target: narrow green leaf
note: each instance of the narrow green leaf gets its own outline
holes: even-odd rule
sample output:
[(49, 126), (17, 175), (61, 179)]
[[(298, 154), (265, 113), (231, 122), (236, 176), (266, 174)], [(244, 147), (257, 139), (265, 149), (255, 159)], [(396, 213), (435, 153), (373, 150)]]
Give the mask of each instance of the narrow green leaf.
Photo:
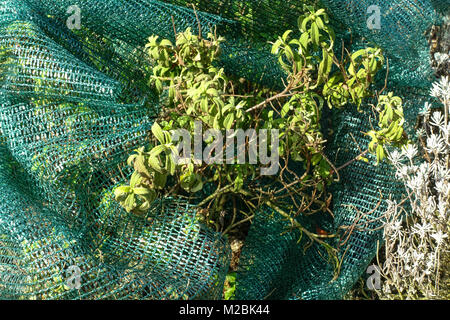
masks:
[(163, 132), (161, 128), (157, 122), (155, 122), (152, 127), (151, 130), (153, 134), (160, 143), (162, 144), (166, 143), (164, 141), (164, 136)]
[(232, 126), (234, 121), (234, 113), (228, 113), (223, 122), (224, 127), (228, 130), (231, 129)]

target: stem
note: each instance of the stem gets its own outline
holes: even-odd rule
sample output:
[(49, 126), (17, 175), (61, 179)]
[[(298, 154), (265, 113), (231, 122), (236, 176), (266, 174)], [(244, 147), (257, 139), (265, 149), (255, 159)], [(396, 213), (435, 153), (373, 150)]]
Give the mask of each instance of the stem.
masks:
[(450, 102), (446, 100), (444, 100), (443, 105), (444, 103), (444, 108), (445, 120), (445, 124), (447, 124), (448, 123), (449, 111)]
[(350, 165), (354, 162), (358, 160), (358, 158), (362, 157), (363, 156), (369, 152), (369, 149), (365, 150), (365, 151), (361, 153), (353, 159), (349, 161), (343, 165), (338, 168), (337, 167), (337, 171), (339, 171), (345, 168)]
[(286, 93), (291, 89), (287, 87), (284, 91), (273, 96), (254, 106), (246, 110), (247, 113), (261, 108), (272, 101), (279, 99), (279, 98), (291, 96), (297, 93)]
[(298, 92), (289, 93), (290, 90), (295, 88), (300, 81), (300, 80), (301, 79), (296, 77), (292, 79), (284, 89), (283, 91), (275, 95), (268, 98), (262, 102), (246, 110), (247, 113), (261, 108), (272, 101), (285, 97), (291, 96), (298, 93)]
[(233, 185), (231, 184), (219, 189), (218, 189), (212, 194), (206, 198), (197, 205), (197, 207), (201, 207), (213, 199), (227, 192), (233, 188)]
[[(445, 125), (447, 126), (449, 122), (448, 123), (449, 111), (450, 103), (446, 98), (444, 101), (444, 107), (445, 121)], [(450, 157), (447, 153), (446, 160), (446, 165), (447, 171), (449, 168)], [(447, 137), (447, 143), (449, 143), (449, 137)]]
[(223, 235), (225, 235), (230, 231), (239, 225), (252, 219), (256, 216), (254, 215), (252, 215), (248, 217), (234, 224), (233, 224), (226, 228), (224, 232), (223, 231)]
[(302, 232), (303, 232), (307, 235), (313, 240), (325, 246), (329, 247), (329, 245), (321, 240), (319, 239), (322, 238), (332, 238), (336, 236), (334, 234), (328, 235), (319, 235), (311, 232), (306, 229), (299, 223), (283, 210), (268, 200), (267, 199), (264, 203), (270, 207), (271, 208), (275, 210), (290, 221), (292, 224)]

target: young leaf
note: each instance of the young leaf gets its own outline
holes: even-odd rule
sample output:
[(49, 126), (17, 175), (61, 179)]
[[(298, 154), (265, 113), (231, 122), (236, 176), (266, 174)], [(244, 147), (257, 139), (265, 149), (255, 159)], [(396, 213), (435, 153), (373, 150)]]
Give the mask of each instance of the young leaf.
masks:
[(152, 127), (151, 130), (153, 134), (160, 143), (163, 144), (165, 143), (164, 139), (164, 135), (162, 130), (158, 123), (156, 122), (155, 122)]
[(234, 121), (234, 113), (228, 113), (223, 122), (224, 127), (228, 130), (231, 129), (232, 126)]
[(132, 175), (130, 181), (130, 187), (133, 188), (139, 185), (142, 181), (142, 177), (136, 170)]
[(160, 165), (160, 161), (155, 157), (150, 156), (148, 160), (148, 162), (149, 166), (159, 173), (163, 173), (162, 169)]
[(314, 21), (311, 25), (311, 36), (312, 40), (315, 45), (319, 46), (320, 42), (319, 43), (319, 38), (320, 36), (318, 27), (316, 23)]

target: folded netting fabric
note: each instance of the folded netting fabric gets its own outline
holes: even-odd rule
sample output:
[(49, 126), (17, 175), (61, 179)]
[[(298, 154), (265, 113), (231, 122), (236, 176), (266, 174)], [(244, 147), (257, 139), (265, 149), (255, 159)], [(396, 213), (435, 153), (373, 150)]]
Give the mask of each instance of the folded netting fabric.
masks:
[[(174, 39), (174, 30), (197, 29), (199, 23), (205, 36), (213, 25), (226, 40), (220, 62), (228, 73), (273, 87), (279, 87), (283, 73), (270, 53), (270, 42), (287, 29), (295, 29), (305, 1), (247, 0), (154, 1), (150, 0), (0, 0), (0, 299), (220, 299), (232, 252), (226, 238), (199, 223), (194, 206), (184, 200), (169, 197), (155, 201), (145, 218), (126, 213), (113, 199), (114, 189), (130, 177), (132, 171), (126, 164), (127, 157), (136, 147), (145, 144), (152, 124), (160, 109), (158, 98), (152, 92), (144, 76), (150, 66), (143, 49), (150, 35)], [(334, 270), (322, 249), (313, 245), (305, 251), (306, 238), (297, 244), (299, 234), (286, 232), (286, 222), (262, 206), (251, 227), (241, 257), (237, 280), (237, 299), (293, 299), (342, 298), (364, 271), (375, 254), (384, 202), (377, 206), (381, 194), (399, 198), (403, 190), (386, 164), (375, 167), (372, 162), (356, 162), (341, 173), (341, 182), (333, 187), (333, 218), (318, 216), (314, 218), (317, 225), (331, 232), (356, 223), (360, 226), (334, 244), (340, 247), (341, 269), (338, 278), (333, 280)], [(403, 97), (408, 118), (413, 120), (425, 102), (432, 77), (426, 33), (448, 6), (448, 0), (380, 0), (381, 30), (370, 30), (366, 28), (367, 8), (373, 1), (325, 1), (321, 3), (328, 9), (339, 38), (356, 48), (373, 43), (383, 48), (390, 62), (388, 88)], [(332, 110), (329, 115), (329, 156), (338, 166), (358, 155), (358, 144), (366, 145), (368, 141), (362, 132), (370, 127), (367, 114), (357, 112), (352, 105), (342, 111)], [(67, 23), (70, 6), (79, 6), (81, 20), (80, 29), (69, 29)], [(67, 286), (67, 280), (75, 275), (76, 286)], [(379, 87), (384, 87), (384, 79), (379, 78)], [(195, 3), (198, 13), (191, 8), (190, 2)]]

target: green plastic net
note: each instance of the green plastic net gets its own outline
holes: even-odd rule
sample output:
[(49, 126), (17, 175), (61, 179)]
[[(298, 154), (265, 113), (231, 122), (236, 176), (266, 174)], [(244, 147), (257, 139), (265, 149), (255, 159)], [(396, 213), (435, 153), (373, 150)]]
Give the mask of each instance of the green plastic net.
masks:
[[(146, 83), (144, 75), (148, 64), (143, 48), (149, 36), (154, 34), (173, 39), (173, 24), (178, 31), (201, 24), (203, 34), (217, 25), (217, 32), (226, 37), (222, 63), (228, 73), (274, 87), (279, 85), (283, 74), (270, 52), (269, 42), (288, 29), (296, 30), (297, 18), (302, 13), (303, 1), (277, 0), (154, 1), (150, 0), (1, 0), (0, 5), (0, 130), (0, 299), (220, 299), (231, 256), (228, 240), (199, 223), (194, 206), (181, 199), (166, 198), (155, 202), (146, 217), (136, 217), (126, 213), (112, 198), (114, 189), (132, 174), (125, 161), (134, 148), (144, 144), (153, 121), (159, 110), (159, 102)], [(386, 204), (380, 201), (380, 193), (399, 197), (403, 191), (388, 165), (375, 166), (359, 161), (341, 172), (341, 182), (333, 187), (334, 219), (319, 215), (305, 222), (309, 228), (319, 227), (330, 232), (357, 223), (358, 227), (335, 241), (341, 248), (342, 264), (338, 279), (333, 279), (334, 271), (323, 250), (315, 245), (304, 251), (306, 239), (297, 244), (299, 234), (286, 232), (287, 223), (263, 207), (252, 224), (241, 255), (237, 279), (237, 299), (334, 299), (343, 297), (365, 270), (376, 252), (376, 241), (381, 239), (380, 217)], [(384, 49), (390, 61), (388, 88), (404, 98), (408, 119), (414, 119), (426, 99), (432, 77), (426, 31), (439, 20), (438, 13), (448, 8), (448, 1), (407, 0), (375, 1), (382, 13), (381, 30), (367, 30), (367, 9), (373, 1), (324, 1), (339, 37), (355, 48), (374, 42)], [(329, 157), (339, 166), (359, 154), (357, 143), (364, 146), (369, 141), (361, 132), (370, 127), (367, 114), (355, 112), (352, 107), (342, 111), (333, 110), (327, 117)], [(81, 9), (81, 30), (67, 28), (68, 8), (75, 5)], [(196, 5), (197, 13), (188, 5), (192, 1)], [(384, 87), (384, 77), (379, 78), (379, 87)]]

